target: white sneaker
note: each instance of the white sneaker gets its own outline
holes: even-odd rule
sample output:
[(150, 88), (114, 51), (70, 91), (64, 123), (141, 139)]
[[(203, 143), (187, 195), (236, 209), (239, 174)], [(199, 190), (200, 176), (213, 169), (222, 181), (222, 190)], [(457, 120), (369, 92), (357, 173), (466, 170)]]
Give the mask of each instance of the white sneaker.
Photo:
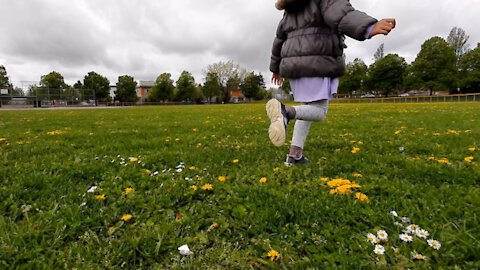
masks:
[(279, 147), (283, 146), (286, 140), (287, 132), (287, 127), (289, 120), (288, 121), (285, 105), (280, 102), (276, 99), (272, 99), (267, 102), (266, 107), (267, 114), (271, 122), (269, 129), (269, 137), (271, 141), (275, 146)]

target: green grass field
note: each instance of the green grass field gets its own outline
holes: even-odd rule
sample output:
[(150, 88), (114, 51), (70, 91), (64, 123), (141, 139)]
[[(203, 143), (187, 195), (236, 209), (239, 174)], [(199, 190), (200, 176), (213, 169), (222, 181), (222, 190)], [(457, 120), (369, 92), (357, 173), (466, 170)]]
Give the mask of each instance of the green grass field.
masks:
[[(480, 168), (480, 103), (429, 103), (425, 104), (332, 104), (326, 121), (313, 125), (304, 154), (315, 162), (307, 166), (285, 167), (283, 163), (288, 147), (276, 148), (269, 143), (267, 132), (269, 123), (262, 104), (198, 106), (146, 107), (94, 110), (0, 111), (0, 269), (308, 269), (358, 268), (415, 269), (480, 269)], [(423, 239), (410, 232), (413, 242), (404, 242), (398, 237), (410, 224), (401, 222), (401, 217), (408, 217), (412, 223), (428, 231), (429, 237)], [(377, 230), (385, 230), (389, 238), (379, 243), (386, 249), (383, 255), (374, 254), (375, 245), (367, 241), (367, 233), (377, 234)], [(177, 248), (186, 244), (194, 254), (187, 256), (181, 255)], [(428, 239), (436, 239), (442, 245), (439, 250), (429, 247)], [(415, 254), (421, 254), (425, 259), (414, 259)], [(394, 209), (398, 217), (389, 214)]]

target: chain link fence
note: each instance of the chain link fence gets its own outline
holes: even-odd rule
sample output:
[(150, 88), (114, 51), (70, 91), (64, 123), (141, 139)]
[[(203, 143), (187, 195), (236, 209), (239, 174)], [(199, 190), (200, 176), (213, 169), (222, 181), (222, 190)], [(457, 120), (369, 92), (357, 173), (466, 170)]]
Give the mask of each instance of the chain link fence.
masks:
[(470, 94), (460, 94), (452, 95), (418, 96), (399, 97), (379, 98), (340, 98), (332, 100), (333, 103), (417, 103), (440, 102), (471, 102), (480, 101), (480, 93), (474, 93)]
[(97, 106), (97, 101), (94, 90), (88, 89), (54, 89), (42, 87), (35, 87), (27, 92), (27, 96), (16, 96), (12, 94), (4, 94), (0, 95), (0, 107), (57, 107), (80, 106)]

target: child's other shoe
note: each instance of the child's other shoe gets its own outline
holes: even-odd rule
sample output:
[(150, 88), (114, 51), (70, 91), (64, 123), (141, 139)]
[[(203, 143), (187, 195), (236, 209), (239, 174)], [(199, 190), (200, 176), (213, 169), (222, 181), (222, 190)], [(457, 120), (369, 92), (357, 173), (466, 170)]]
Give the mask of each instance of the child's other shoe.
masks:
[(299, 158), (295, 158), (297, 157), (291, 155), (287, 155), (286, 158), (286, 160), (284, 164), (288, 166), (292, 166), (296, 164), (308, 164), (312, 162), (312, 161), (307, 158), (303, 155)]

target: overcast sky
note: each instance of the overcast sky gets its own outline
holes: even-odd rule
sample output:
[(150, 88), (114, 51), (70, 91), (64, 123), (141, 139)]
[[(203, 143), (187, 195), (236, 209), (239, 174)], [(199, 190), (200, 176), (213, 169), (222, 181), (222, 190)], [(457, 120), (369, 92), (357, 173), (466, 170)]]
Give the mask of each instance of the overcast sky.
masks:
[[(191, 72), (199, 84), (204, 82), (204, 70), (210, 64), (221, 61), (233, 60), (247, 69), (262, 73), (268, 83), (271, 76), (269, 69), (270, 51), (276, 27), (283, 13), (274, 8), (275, 0), (0, 0), (0, 64), (5, 66), (11, 81), (17, 86), (23, 87), (30, 81), (39, 81), (41, 76), (54, 71), (60, 72), (69, 85), (81, 80), (91, 70), (109, 78), (112, 84), (116, 83), (119, 75), (132, 75), (137, 80), (155, 80), (160, 73), (170, 72), (175, 81), (183, 70)], [(351, 0), (352, 6), (378, 19), (393, 17), (397, 19), (397, 28), (388, 37), (380, 36), (364, 42), (347, 39), (347, 62), (360, 57), (368, 64), (372, 63), (373, 55), (380, 44), (385, 42), (385, 53), (397, 53), (409, 62), (414, 60), (423, 42), (430, 37), (439, 36), (446, 38), (454, 25), (463, 28), (470, 37), (470, 47), (474, 48), (480, 40), (478, 17), (480, 13), (480, 0)]]

